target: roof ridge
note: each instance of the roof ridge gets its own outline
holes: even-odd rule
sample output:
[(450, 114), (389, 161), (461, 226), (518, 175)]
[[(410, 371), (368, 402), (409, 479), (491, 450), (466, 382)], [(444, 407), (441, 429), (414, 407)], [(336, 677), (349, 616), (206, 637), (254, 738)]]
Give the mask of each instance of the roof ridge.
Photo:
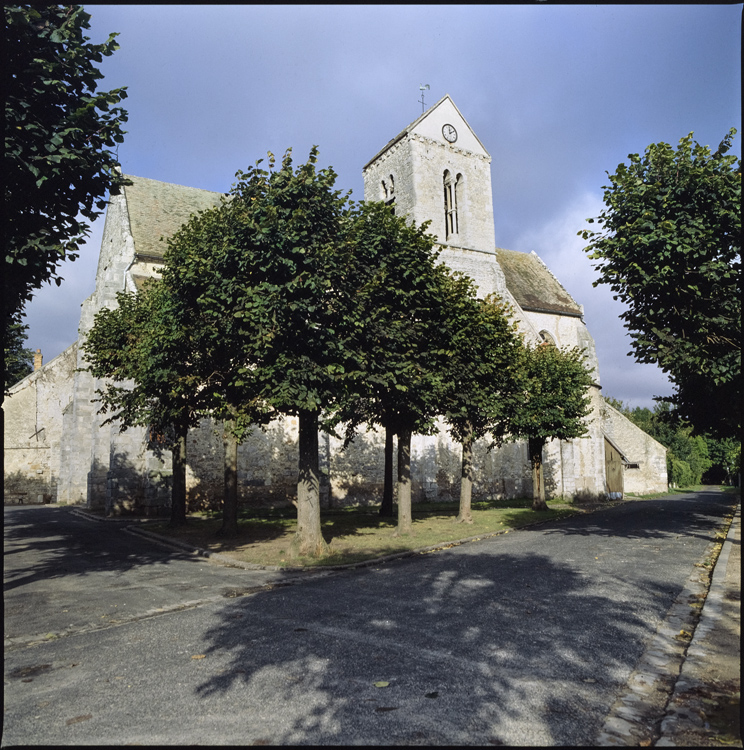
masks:
[[(222, 195), (227, 194), (221, 191), (208, 190), (203, 188), (195, 187), (178, 183), (168, 182), (140, 176), (127, 174), (123, 174), (122, 177), (129, 179), (145, 180), (149, 182), (157, 183), (170, 186), (182, 188), (190, 190), (195, 190)], [(124, 185), (125, 188), (129, 186)]]

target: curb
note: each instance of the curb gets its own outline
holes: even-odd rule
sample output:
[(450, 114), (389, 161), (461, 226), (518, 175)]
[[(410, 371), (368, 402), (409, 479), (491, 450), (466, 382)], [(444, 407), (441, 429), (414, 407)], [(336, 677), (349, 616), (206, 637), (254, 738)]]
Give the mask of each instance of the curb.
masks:
[[(613, 704), (595, 741), (596, 746), (661, 745), (673, 744), (664, 740), (664, 735), (672, 726), (668, 718), (669, 707), (679, 684), (679, 678), (691, 649), (703, 636), (698, 634), (699, 624), (703, 622), (709, 596), (716, 597), (714, 586), (719, 584), (720, 576), (725, 574), (730, 549), (729, 538), (733, 536), (734, 522), (730, 523), (726, 539), (721, 543), (717, 538), (709, 543), (699, 563), (695, 564), (683, 589), (670, 607), (664, 620), (648, 643), (644, 652), (626, 684)], [(713, 569), (709, 575), (700, 572), (703, 560), (716, 556)], [(720, 566), (719, 578), (714, 577), (725, 548), (727, 555)], [(662, 738), (653, 742), (658, 735), (660, 718)], [(695, 606), (702, 598), (704, 604), (700, 610)], [(680, 717), (690, 713), (681, 708)], [(661, 699), (664, 703), (659, 711), (658, 703)], [(720, 593), (718, 593), (718, 608), (720, 613)], [(709, 624), (703, 635), (711, 628)], [(657, 706), (652, 705), (655, 698)]]
[(741, 523), (741, 504), (739, 503), (729, 526), (727, 534), (711, 577), (710, 589), (707, 597), (685, 659), (661, 724), (661, 735), (655, 746), (676, 746), (673, 735), (686, 728), (695, 729), (701, 726), (700, 713), (685, 694), (690, 687), (688, 675), (695, 666), (704, 664), (707, 656), (703, 641), (717, 623), (722, 614), (724, 582), (726, 577), (728, 563), (736, 532)]

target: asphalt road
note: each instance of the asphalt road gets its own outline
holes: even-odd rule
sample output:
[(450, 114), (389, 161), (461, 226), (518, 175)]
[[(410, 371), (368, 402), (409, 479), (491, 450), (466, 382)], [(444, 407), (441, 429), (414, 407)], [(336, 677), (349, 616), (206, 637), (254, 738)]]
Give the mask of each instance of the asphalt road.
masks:
[(212, 565), (125, 534), (121, 526), (82, 520), (63, 508), (5, 508), (5, 702), (2, 745), (33, 744), (427, 744), (592, 745), (613, 702), (696, 564), (700, 561), (735, 501), (721, 492), (711, 491), (637, 502), (386, 564), (302, 579)]

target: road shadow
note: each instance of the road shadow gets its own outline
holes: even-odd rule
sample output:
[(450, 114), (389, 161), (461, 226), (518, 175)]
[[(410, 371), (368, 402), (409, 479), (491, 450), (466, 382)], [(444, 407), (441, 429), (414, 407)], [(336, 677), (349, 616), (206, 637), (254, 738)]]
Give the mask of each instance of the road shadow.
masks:
[[(117, 571), (122, 573), (147, 565), (167, 565), (174, 560), (188, 558), (189, 554), (165, 550), (147, 541), (135, 539), (124, 532), (120, 523), (88, 521), (74, 516), (68, 507), (21, 507), (4, 510), (4, 588), (6, 592), (40, 580), (51, 580), (68, 576), (84, 577), (102, 571)], [(15, 561), (20, 557), (24, 558), (22, 564)]]
[(247, 731), (247, 744), (336, 744), (351, 736), (372, 744), (473, 744), (515, 744), (516, 725), (533, 727), (517, 744), (591, 744), (618, 685), (624, 683), (646, 640), (670, 604), (669, 585), (651, 575), (644, 577), (631, 606), (625, 596), (601, 595), (590, 578), (541, 554), (503, 553), (497, 547), (464, 556), (445, 554), (418, 558), (305, 585), (257, 595), (222, 609), (219, 623), (205, 634), (205, 659), (222, 665), (199, 685), (196, 693), (206, 700), (238, 689), (249, 705), (255, 699), (263, 717), (273, 717)]
[[(552, 524), (547, 530), (549, 534), (632, 538), (649, 540), (683, 536), (709, 540), (715, 530), (719, 528), (726, 512), (734, 510), (740, 498), (714, 489), (671, 496), (654, 500), (637, 500), (595, 511), (590, 514), (573, 516)], [(643, 519), (642, 524), (637, 523), (639, 511)]]

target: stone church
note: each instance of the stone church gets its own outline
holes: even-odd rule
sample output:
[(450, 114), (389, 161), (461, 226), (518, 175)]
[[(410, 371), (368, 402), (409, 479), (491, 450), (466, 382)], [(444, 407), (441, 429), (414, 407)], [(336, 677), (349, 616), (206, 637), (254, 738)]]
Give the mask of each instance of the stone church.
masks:
[[(527, 342), (582, 347), (593, 370), (592, 410), (586, 436), (569, 441), (549, 441), (544, 454), (547, 496), (594, 495), (653, 492), (667, 489), (666, 449), (602, 400), (596, 348), (584, 320), (583, 310), (537, 255), (497, 248), (495, 239), (489, 154), (448, 94), (386, 144), (363, 168), (365, 200), (383, 200), (418, 224), (428, 220), (442, 250), (439, 260), (473, 278), (481, 294), (496, 293), (510, 304)], [(109, 198), (94, 293), (83, 303), (77, 342), (14, 386), (5, 402), (5, 502), (56, 502), (155, 515), (164, 511), (169, 501), (170, 457), (149, 451), (143, 429), (120, 431), (117, 425), (102, 426), (94, 399), (99, 384), (85, 371), (80, 347), (99, 309), (114, 305), (116, 292), (137, 290), (145, 279), (159, 273), (167, 238), (193, 213), (216, 205), (223, 194), (130, 176), (131, 184)], [(239, 492), (244, 503), (288, 503), (296, 491), (298, 450), (296, 419), (286, 418), (254, 431), (239, 448)], [(382, 494), (384, 434), (371, 430), (360, 433), (346, 450), (336, 438), (321, 433), (322, 500), (326, 506), (379, 500)], [(460, 448), (442, 428), (437, 435), (412, 438), (413, 500), (455, 499), (459, 496)], [(531, 496), (531, 474), (525, 441), (488, 452), (485, 445), (476, 443), (474, 497)], [(224, 450), (219, 425), (206, 420), (189, 435), (187, 479), (190, 508), (213, 506), (221, 500)]]

